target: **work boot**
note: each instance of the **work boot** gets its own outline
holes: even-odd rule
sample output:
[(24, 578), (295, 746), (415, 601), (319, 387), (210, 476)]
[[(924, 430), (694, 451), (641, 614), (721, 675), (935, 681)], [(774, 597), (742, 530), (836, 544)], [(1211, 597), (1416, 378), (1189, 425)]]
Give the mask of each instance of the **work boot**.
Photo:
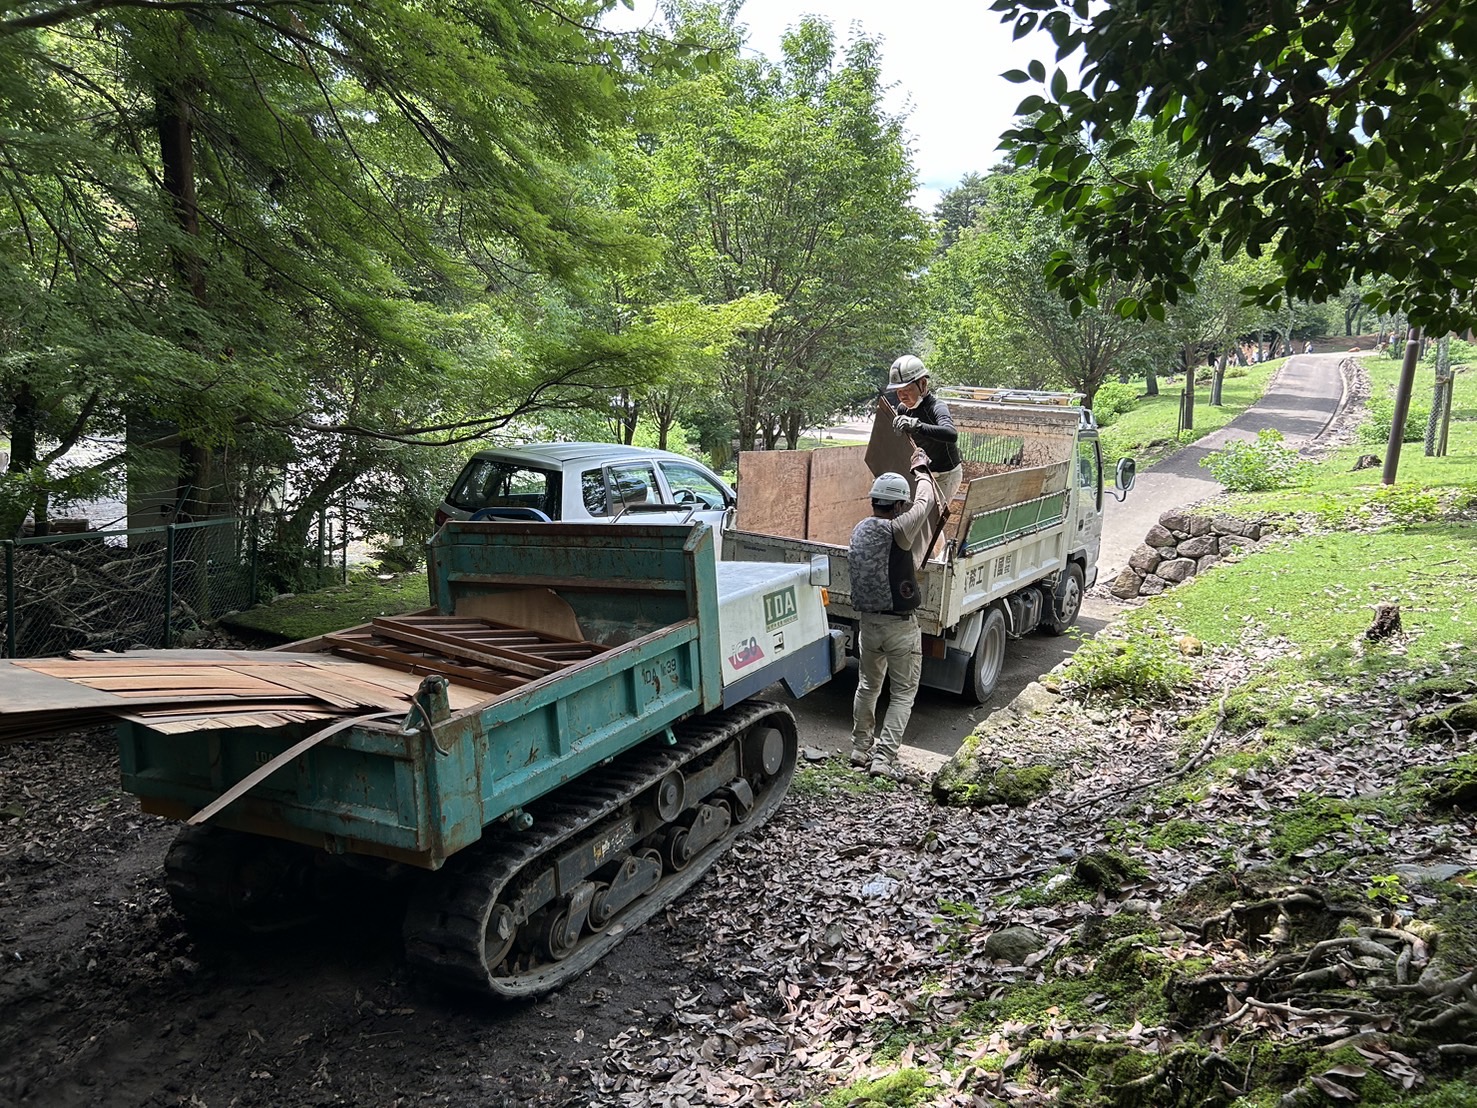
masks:
[(884, 778), (894, 781), (904, 781), (904, 774), (900, 767), (895, 763), (879, 757), (872, 760), (868, 770), (870, 776)]
[(869, 752), (860, 750), (853, 747), (850, 753), (849, 762), (852, 767), (859, 769), (867, 769), (871, 762), (871, 757)]

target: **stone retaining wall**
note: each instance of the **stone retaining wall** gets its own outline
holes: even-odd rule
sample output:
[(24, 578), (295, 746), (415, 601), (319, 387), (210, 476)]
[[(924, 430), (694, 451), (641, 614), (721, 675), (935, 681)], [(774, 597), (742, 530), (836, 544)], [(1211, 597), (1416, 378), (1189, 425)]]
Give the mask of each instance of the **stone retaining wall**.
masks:
[(1245, 520), (1225, 514), (1199, 515), (1176, 509), (1164, 513), (1129, 558), (1128, 565), (1109, 586), (1112, 595), (1124, 599), (1157, 594), (1207, 569), (1236, 552), (1253, 548), (1262, 537), (1263, 525), (1260, 520)]

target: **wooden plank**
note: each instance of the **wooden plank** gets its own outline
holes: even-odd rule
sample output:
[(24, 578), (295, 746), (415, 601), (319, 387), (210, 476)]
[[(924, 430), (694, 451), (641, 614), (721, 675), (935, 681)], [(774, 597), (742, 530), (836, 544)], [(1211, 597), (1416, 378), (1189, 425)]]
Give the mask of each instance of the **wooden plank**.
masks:
[(372, 707), (407, 710), (409, 705), (409, 696), (403, 692), (389, 690), (347, 675), (330, 671), (304, 672), (299, 671), (284, 676), (282, 682), (337, 707), (346, 708), (361, 708)]
[(295, 723), (310, 722), (333, 719), (338, 714), (326, 711), (277, 710), (184, 717), (158, 716), (146, 713), (125, 715), (121, 717), (137, 724), (165, 734), (179, 734), (229, 728), (256, 727), (272, 729)]
[(1070, 463), (1063, 463), (989, 475), (970, 482), (965, 498), (965, 515), (969, 517), (1007, 505), (1023, 502), (1062, 488)]
[[(379, 664), (372, 660), (336, 656), (335, 661), (354, 668), (353, 672), (356, 679), (383, 689), (402, 693), (408, 699), (419, 687), (421, 678), (399, 669)], [(458, 685), (456, 679), (452, 678), (448, 694), (450, 705), (455, 711), (485, 703), (488, 699), (487, 691)]]
[(59, 714), (53, 711), (0, 717), (0, 743), (6, 743), (51, 737), (79, 728), (111, 724), (115, 717), (111, 712), (90, 709)]
[(290, 713), (317, 713), (335, 717), (344, 713), (330, 706), (320, 705), (285, 706), (279, 702), (253, 700), (233, 702), (227, 705), (210, 704), (163, 707), (128, 713), (128, 718), (197, 718), (203, 716), (264, 711)]
[(144, 662), (162, 661), (171, 664), (185, 665), (254, 664), (279, 665), (300, 661), (306, 664), (315, 658), (330, 664), (356, 665), (352, 660), (336, 659), (331, 655), (297, 652), (279, 648), (267, 650), (173, 649), (141, 649), (122, 652), (90, 651), (74, 651), (65, 659), (40, 659), (18, 660), (34, 666), (56, 663), (137, 661)]
[(807, 539), (847, 547), (853, 529), (860, 520), (871, 514), (870, 491), (874, 476), (867, 467), (866, 448), (856, 446), (817, 449), (811, 453)]
[(199, 674), (107, 675), (74, 678), (75, 683), (96, 689), (106, 689), (124, 694), (128, 692), (149, 691), (181, 692), (186, 691), (216, 691), (224, 693), (242, 693), (283, 691), (271, 682), (233, 674), (226, 671), (214, 672), (207, 671)]
[(563, 646), (551, 644), (537, 644), (528, 646), (520, 647), (521, 652), (538, 656), (559, 659), (583, 659), (593, 656), (595, 652), (588, 649), (582, 645), (574, 644)]
[(738, 530), (801, 539), (806, 538), (811, 458), (811, 451), (743, 451), (738, 458), (738, 496), (735, 525)]
[(437, 632), (428, 628), (406, 628), (397, 626), (393, 619), (375, 619), (372, 626), (384, 637), (404, 642), (455, 658), (473, 662), (528, 677), (540, 677), (564, 667), (569, 663), (527, 655), (516, 650), (487, 644), (470, 644), (454, 635)]
[(355, 639), (340, 639), (333, 634), (323, 638), (338, 649), (354, 655), (375, 659), (379, 664), (395, 666), (413, 674), (441, 675), (457, 679), (472, 687), (496, 693), (505, 692), (525, 684), (527, 680), (494, 673), (489, 670), (457, 665), (444, 659), (409, 653), (389, 647)]

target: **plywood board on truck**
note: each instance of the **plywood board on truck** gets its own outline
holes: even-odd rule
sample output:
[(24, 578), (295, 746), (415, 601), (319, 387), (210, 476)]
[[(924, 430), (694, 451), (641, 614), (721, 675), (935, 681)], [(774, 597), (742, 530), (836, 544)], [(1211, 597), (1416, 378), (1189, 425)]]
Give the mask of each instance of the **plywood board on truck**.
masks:
[(785, 537), (805, 539), (807, 530), (811, 451), (746, 451), (740, 453), (738, 497), (735, 525), (738, 530)]
[(1055, 464), (995, 474), (975, 479), (965, 487), (964, 504), (956, 525), (956, 538), (962, 542), (971, 520), (982, 513), (1029, 500), (1065, 489), (1070, 470), (1070, 462), (1060, 462)]
[(866, 461), (866, 447), (819, 448), (811, 453), (806, 539), (845, 547), (856, 524), (871, 513), (869, 495), (873, 478)]
[(911, 463), (914, 445), (909, 436), (895, 432), (891, 427), (897, 411), (883, 396), (877, 403), (871, 434), (866, 451), (866, 466), (874, 478), (885, 472), (894, 472), (906, 476), (912, 486)]
[(459, 616), (472, 616), (534, 631), (558, 638), (581, 642), (585, 637), (572, 606), (551, 590), (538, 588), (520, 588), (487, 591), (456, 597), (455, 614)]

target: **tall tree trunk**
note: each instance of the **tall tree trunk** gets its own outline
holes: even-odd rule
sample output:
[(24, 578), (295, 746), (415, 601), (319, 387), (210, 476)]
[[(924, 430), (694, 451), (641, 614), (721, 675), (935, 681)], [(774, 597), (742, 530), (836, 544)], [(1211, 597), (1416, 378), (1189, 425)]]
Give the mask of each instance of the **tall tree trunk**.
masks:
[(784, 434), (788, 443), (788, 449), (793, 450), (798, 449), (800, 434), (803, 429), (802, 422), (803, 417), (800, 411), (793, 409), (786, 413), (784, 420)]
[(1229, 359), (1225, 353), (1218, 358), (1213, 375), (1209, 403), (1213, 406), (1222, 406), (1222, 393), (1225, 370)]
[[(194, 174), (193, 127), (189, 103), (182, 89), (175, 87), (160, 88), (155, 94), (162, 168), (162, 183), (179, 227), (191, 241), (198, 239), (200, 231), (198, 202)], [(207, 299), (204, 271), (198, 253), (192, 249), (175, 249), (172, 261), (176, 272), (197, 303), (204, 305)]]
[[(199, 239), (200, 229), (198, 202), (194, 175), (193, 126), (188, 98), (179, 86), (158, 88), (155, 99), (162, 171), (162, 183), (176, 220), (188, 243)], [(175, 520), (185, 522), (204, 517), (208, 512), (204, 483), (208, 473), (208, 451), (182, 435), (178, 450), (178, 477)], [(173, 250), (172, 264), (182, 286), (202, 308), (207, 304), (207, 291), (203, 267), (198, 252), (189, 244)]]
[[(208, 294), (201, 255), (194, 245), (201, 235), (195, 175), (192, 110), (185, 89), (177, 84), (156, 89), (155, 104), (161, 159), (162, 184), (185, 242), (173, 251), (172, 262), (179, 282), (199, 306), (207, 306)], [(210, 449), (181, 434), (178, 451), (175, 509), (170, 522), (189, 522), (207, 518), (210, 513)], [(174, 576), (176, 594), (202, 616), (209, 610), (203, 541), (200, 530), (190, 529), (180, 533), (174, 546), (177, 567)]]
[(1156, 370), (1151, 366), (1146, 370), (1145, 381), (1145, 396), (1154, 397), (1160, 395)]
[[(27, 473), (37, 465), (37, 426), (40, 416), (35, 395), (28, 381), (22, 380), (10, 397), (10, 456), (7, 471), (16, 475)], [(0, 520), (0, 538), (19, 537), (28, 509), (37, 513), (34, 518), (38, 534), (44, 534), (46, 525), (46, 502), (38, 497), (33, 497), (32, 503), (17, 502)]]

